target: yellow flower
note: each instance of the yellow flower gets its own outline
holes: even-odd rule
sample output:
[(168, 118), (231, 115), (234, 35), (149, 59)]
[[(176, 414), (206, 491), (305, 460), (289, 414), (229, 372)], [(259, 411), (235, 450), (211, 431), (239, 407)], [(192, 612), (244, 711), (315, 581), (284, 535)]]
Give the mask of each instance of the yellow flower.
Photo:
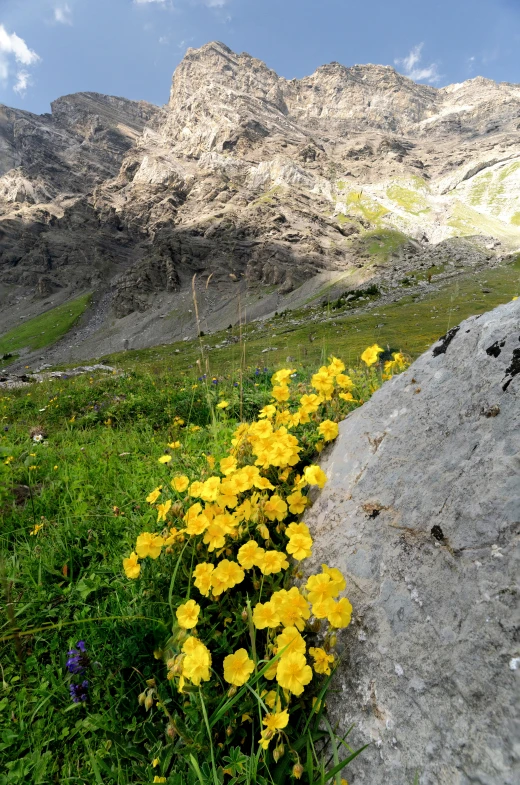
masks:
[(153, 783), (165, 783), (167, 782), (167, 778), (162, 776), (155, 775), (153, 781)]
[(344, 577), (340, 571), (336, 568), (331, 568), (324, 564), (321, 564), (323, 573), (328, 574), (331, 580), (335, 585), (338, 593), (342, 591), (346, 588), (346, 581)]
[(279, 652), (282, 652), (281, 659), (282, 659), (296, 652), (298, 653), (305, 654), (306, 648), (306, 644), (304, 639), (296, 627), (286, 627), (281, 634), (277, 635), (276, 642), (277, 648)]
[(160, 763), (160, 762), (159, 758), (155, 758), (154, 760), (153, 758), (152, 764), (151, 764), (153, 768), (156, 768)]
[(325, 400), (329, 400), (331, 398), (334, 388), (334, 376), (330, 373), (328, 367), (322, 366), (318, 372), (311, 377), (311, 384), (321, 395)]
[(164, 464), (171, 462), (172, 458), (172, 456), (170, 455), (162, 455), (158, 460), (159, 463)]
[(180, 493), (184, 492), (188, 487), (190, 483), (189, 478), (185, 475), (181, 475), (172, 479), (171, 484), (174, 490)]
[(352, 393), (348, 392), (346, 393), (339, 393), (339, 398), (340, 398), (348, 402), (352, 402), (356, 399), (354, 399)]
[(215, 407), (218, 409), (224, 409), (228, 407), (229, 405), (229, 403), (227, 401), (223, 400)]
[(287, 497), (287, 501), (289, 504), (289, 511), (293, 514), (298, 515), (304, 512), (307, 504), (307, 497), (302, 494), (298, 489)]
[(204, 644), (196, 638), (189, 636), (183, 644), (182, 650), (186, 655), (182, 663), (182, 676), (188, 679), (196, 686), (200, 686), (201, 681), (208, 681), (210, 678), (211, 654)]
[(265, 503), (263, 509), (264, 513), (269, 520), (272, 521), (276, 520), (281, 521), (287, 516), (287, 504), (281, 497), (274, 493)]
[(343, 374), (339, 374), (336, 378), (336, 381), (339, 387), (343, 388), (352, 389), (354, 384), (351, 378), (347, 375)]
[(343, 362), (335, 357), (333, 356), (329, 358), (329, 363), (328, 370), (331, 375), (336, 376), (341, 373), (345, 370), (345, 366)]
[(227, 475), (235, 471), (237, 466), (237, 461), (233, 456), (229, 456), (224, 458), (220, 461), (220, 468), (223, 474)]
[(166, 520), (166, 516), (172, 506), (172, 502), (169, 498), (164, 504), (157, 505), (158, 515), (157, 520), (158, 522)]
[(200, 495), (203, 500), (211, 502), (216, 501), (220, 493), (220, 487), (221, 481), (220, 477), (215, 476), (211, 476), (203, 483), (203, 487)]
[(210, 552), (223, 547), (225, 544), (225, 530), (219, 524), (211, 523), (206, 530), (204, 537), (203, 542), (208, 545), (208, 549)]
[(262, 731), (260, 742), (259, 742), (263, 749), (267, 749), (270, 741), (272, 739), (276, 732), (286, 727), (289, 721), (289, 715), (287, 709), (279, 712), (266, 715), (263, 720), (263, 724), (266, 725), (266, 729)]
[(280, 700), (277, 696), (276, 692), (273, 690), (268, 691), (264, 690), (261, 695), (265, 705), (272, 709), (278, 704), (280, 706)]
[(302, 534), (310, 537), (310, 533), (309, 529), (306, 524), (302, 522), (296, 523), (292, 521), (287, 527), (285, 534), (290, 538), (297, 534)]
[(168, 443), (168, 447), (172, 449), (179, 449), (181, 446), (181, 442), (179, 441), (175, 441), (171, 443)]
[(317, 647), (318, 648), (310, 647), (309, 653), (315, 661), (313, 666), (316, 673), (328, 675), (331, 673), (330, 664), (334, 662), (334, 657), (326, 652), (324, 649)]
[(255, 668), (254, 662), (249, 657), (246, 649), (242, 648), (224, 658), (224, 679), (229, 683), (236, 686), (243, 686), (248, 680)]
[(327, 617), (329, 622), (332, 627), (341, 628), (347, 627), (350, 623), (353, 609), (351, 604), (347, 598), (341, 598), (338, 602), (333, 604), (333, 608), (328, 612)]
[(366, 349), (361, 355), (361, 360), (367, 364), (365, 365), (370, 366), (377, 362), (379, 354), (383, 352), (384, 350), (376, 344)]
[(286, 547), (286, 552), (298, 561), (300, 561), (310, 557), (312, 553), (312, 547), (313, 541), (311, 537), (303, 534), (296, 534), (291, 537)]
[(136, 579), (139, 577), (141, 568), (138, 562), (138, 557), (136, 553), (132, 552), (128, 558), (123, 559), (123, 567), (127, 578), (132, 579)]
[(269, 601), (265, 603), (257, 603), (253, 611), (253, 624), (258, 629), (273, 628), (279, 626), (280, 622), (278, 615), (272, 602)]
[(159, 486), (153, 490), (146, 498), (146, 501), (150, 504), (154, 504), (157, 500), (161, 494), (162, 486)]
[(264, 477), (258, 475), (254, 481), (254, 485), (257, 489), (262, 490), (274, 490), (274, 487), (268, 479)]
[(290, 396), (290, 392), (288, 387), (284, 385), (274, 386), (272, 392), (272, 397), (279, 402), (284, 402), (288, 400)]
[(38, 534), (40, 530), (42, 530), (44, 526), (44, 523), (40, 523), (42, 524), (35, 524), (34, 528), (30, 531), (30, 536), (34, 536)]
[(213, 594), (217, 595), (228, 589), (232, 588), (243, 581), (245, 577), (244, 570), (240, 568), (237, 563), (224, 559), (217, 566), (213, 572), (211, 578), (211, 582), (213, 589)]
[(273, 604), (283, 626), (286, 627), (296, 627), (299, 631), (303, 630), (306, 621), (310, 616), (309, 602), (301, 595), (297, 587), (293, 587), (288, 591), (282, 589), (273, 593), (270, 600)]
[(194, 481), (191, 485), (189, 489), (189, 495), (195, 498), (199, 498), (202, 492), (203, 488), (203, 483), (199, 481)]
[(325, 573), (315, 575), (311, 575), (308, 579), (305, 587), (309, 593), (308, 596), (309, 602), (314, 603), (322, 602), (324, 599), (336, 597), (339, 592), (339, 589), (336, 582), (332, 580), (330, 575)]
[(276, 414), (276, 407), (271, 404), (265, 406), (259, 411), (258, 416), (259, 419), (265, 418), (270, 419)]
[(335, 603), (333, 599), (329, 597), (326, 597), (322, 599), (315, 601), (312, 606), (312, 611), (314, 615), (317, 619), (323, 619), (328, 617), (328, 614), (334, 611)]
[(337, 438), (338, 434), (338, 424), (330, 420), (324, 420), (320, 425), (318, 429), (319, 433), (324, 437), (325, 441), (329, 441)]
[(185, 629), (190, 629), (196, 626), (200, 611), (200, 607), (194, 600), (190, 599), (185, 603), (179, 606), (176, 612), (176, 616), (180, 626)]
[(299, 652), (295, 652), (281, 658), (279, 661), (276, 678), (280, 686), (297, 696), (302, 694), (306, 685), (312, 680), (312, 669), (307, 663), (304, 655)]
[(135, 550), (139, 558), (143, 559), (148, 556), (153, 559), (156, 559), (160, 555), (163, 544), (163, 539), (159, 535), (148, 532), (144, 532), (137, 537)]
[(295, 373), (295, 369), (281, 369), (273, 374), (270, 382), (274, 385), (278, 384), (281, 385), (286, 385), (290, 383), (290, 379), (293, 373)]
[(210, 563), (200, 563), (195, 568), (193, 575), (194, 579), (194, 584), (203, 596), (208, 596), (211, 586), (211, 577), (214, 570), (214, 565)]
[(254, 566), (258, 566), (259, 561), (265, 552), (265, 550), (259, 546), (255, 540), (251, 540), (243, 545), (242, 545), (238, 552), (237, 558), (242, 567), (246, 569), (250, 569)]
[(274, 550), (268, 550), (258, 559), (257, 563), (261, 572), (265, 575), (275, 574), (283, 570), (288, 569), (289, 565), (284, 553)]
[(304, 473), (304, 477), (306, 481), (309, 485), (316, 485), (322, 489), (327, 481), (327, 475), (322, 471), (320, 467), (316, 465), (310, 465), (305, 468)]

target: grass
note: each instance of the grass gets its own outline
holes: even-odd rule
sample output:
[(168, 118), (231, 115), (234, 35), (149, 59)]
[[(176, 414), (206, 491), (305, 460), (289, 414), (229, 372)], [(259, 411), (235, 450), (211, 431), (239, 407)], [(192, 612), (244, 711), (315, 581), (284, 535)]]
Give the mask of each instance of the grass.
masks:
[(423, 212), (427, 212), (429, 209), (428, 203), (421, 194), (408, 188), (397, 185), (393, 185), (387, 189), (387, 196), (399, 206), (414, 215), (418, 215)]
[[(151, 656), (167, 635), (168, 599), (173, 579), (159, 562), (152, 581), (149, 572), (138, 585), (123, 576), (120, 562), (132, 549), (138, 532), (156, 528), (156, 512), (144, 501), (151, 488), (168, 482), (174, 472), (202, 478), (209, 473), (206, 455), (222, 456), (227, 450), (231, 434), (240, 416), (249, 421), (269, 399), (271, 372), (244, 368), (238, 375), (204, 380), (190, 372), (173, 371), (166, 360), (159, 369), (152, 364), (119, 374), (72, 378), (11, 391), (0, 398), (0, 504), (3, 524), (0, 539), (0, 591), (4, 613), (0, 641), (2, 688), (0, 695), (0, 785), (16, 783), (117, 783), (123, 785), (152, 782), (154, 776), (173, 768), (173, 740), (166, 737), (162, 708), (148, 712), (137, 704), (137, 694), (164, 679), (163, 666)], [(80, 639), (86, 639), (91, 660), (88, 704), (71, 704), (65, 666), (68, 651)], [(201, 773), (167, 778), (169, 785), (193, 785), (197, 782), (220, 781), (210, 762), (208, 742), (196, 741), (193, 750)], [(172, 461), (167, 467), (157, 462), (168, 443), (182, 441), (182, 450), (171, 449)], [(215, 423), (215, 406), (224, 396), (230, 405)], [(313, 745), (323, 739), (318, 720), (311, 725)], [(164, 698), (165, 711), (173, 712), (175, 697)], [(309, 780), (317, 785), (328, 780), (316, 771)], [(42, 443), (33, 442), (34, 428), (46, 436)], [(182, 716), (175, 716), (177, 733), (183, 734)], [(254, 775), (238, 782), (268, 782)], [(299, 372), (295, 383), (305, 384), (305, 373)], [(152, 769), (151, 760), (160, 757), (160, 769)], [(245, 761), (238, 748), (231, 757)], [(257, 757), (246, 758), (252, 766)]]
[(41, 349), (54, 343), (71, 329), (81, 316), (89, 305), (91, 300), (91, 294), (86, 294), (50, 310), (18, 326), (0, 337), (0, 354), (10, 354), (25, 348), (32, 350)]

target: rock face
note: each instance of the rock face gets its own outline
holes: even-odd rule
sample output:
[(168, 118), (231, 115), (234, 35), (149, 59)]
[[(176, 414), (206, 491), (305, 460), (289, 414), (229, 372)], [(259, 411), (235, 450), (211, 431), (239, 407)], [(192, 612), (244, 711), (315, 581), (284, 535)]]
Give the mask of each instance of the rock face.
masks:
[[(520, 86), (479, 78), (440, 89), (414, 83), (388, 66), (328, 64), (302, 80), (286, 80), (247, 53), (237, 54), (221, 43), (214, 42), (188, 52), (174, 74), (169, 101), (165, 108), (96, 93), (80, 93), (55, 100), (51, 114), (39, 116), (0, 106), (0, 293), (7, 292), (0, 317), (0, 333), (47, 307), (51, 294), (54, 306), (88, 290), (111, 302), (102, 315), (103, 324), (93, 343), (101, 352), (120, 348), (128, 337), (136, 347), (195, 333), (194, 319), (187, 330), (183, 303), (195, 273), (203, 291), (210, 278), (213, 305), (205, 310), (211, 330), (229, 326), (231, 304), (240, 297), (261, 316), (271, 312), (258, 304), (268, 286), (283, 296), (325, 273), (334, 276), (356, 273), (364, 283), (379, 273), (357, 241), (371, 230), (394, 235), (393, 245), (427, 250), (432, 265), (440, 266), (428, 247), (461, 236), (482, 238), (476, 242), (492, 248), (491, 261), (520, 247)], [(390, 252), (383, 278), (397, 263), (401, 277), (416, 268), (418, 259), (406, 252)], [(160, 294), (166, 311), (177, 315), (161, 323), (153, 314)], [(148, 330), (153, 320), (170, 333)]]
[(340, 692), (330, 699), (333, 713), (345, 729), (356, 722), (355, 743), (373, 743), (348, 769), (350, 781), (375, 785), (412, 785), (417, 774), (420, 785), (513, 785), (520, 781), (519, 708), (520, 643), (517, 638), (520, 512), (520, 300), (456, 326), (403, 374), (386, 383), (371, 400), (341, 423), (340, 434), (323, 467), (330, 479), (306, 518), (315, 539), (315, 561), (340, 568), (346, 574), (348, 594), (354, 606), (354, 622), (340, 638), (343, 660), (336, 682)]

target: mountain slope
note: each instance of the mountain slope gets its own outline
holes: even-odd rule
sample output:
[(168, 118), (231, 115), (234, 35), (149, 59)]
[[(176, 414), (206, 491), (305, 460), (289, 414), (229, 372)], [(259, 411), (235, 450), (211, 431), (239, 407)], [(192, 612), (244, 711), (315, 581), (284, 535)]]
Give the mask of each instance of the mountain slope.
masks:
[[(193, 275), (200, 315), (208, 329), (221, 329), (241, 318), (259, 317), (318, 298), (335, 291), (376, 282), (398, 298), (398, 282), (418, 269), (443, 267), (447, 249), (465, 267), (486, 268), (520, 247), (520, 86), (478, 78), (441, 89), (419, 85), (386, 66), (328, 64), (302, 80), (285, 80), (249, 54), (236, 54), (223, 44), (210, 43), (198, 50), (189, 50), (174, 74), (169, 102), (165, 107), (83, 92), (54, 101), (51, 115), (37, 116), (4, 107), (0, 112), (0, 296), (3, 301), (0, 332), (84, 292), (94, 292), (92, 309), (85, 315), (74, 340), (66, 340), (61, 357), (113, 351), (129, 344), (137, 347), (197, 334), (192, 298)], [(450, 237), (471, 238), (455, 248)], [(435, 270), (438, 279), (454, 271)]]

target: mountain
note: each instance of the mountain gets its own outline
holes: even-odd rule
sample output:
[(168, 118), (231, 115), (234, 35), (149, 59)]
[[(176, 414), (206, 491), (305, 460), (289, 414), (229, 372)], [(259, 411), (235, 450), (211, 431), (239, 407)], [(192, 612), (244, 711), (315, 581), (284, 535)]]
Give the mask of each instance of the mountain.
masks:
[[(227, 326), (246, 312), (249, 320), (323, 296), (324, 287), (357, 287), (373, 281), (398, 294), (398, 283), (410, 270), (444, 268), (444, 274), (492, 265), (520, 247), (520, 86), (478, 78), (440, 89), (415, 83), (388, 66), (328, 64), (304, 79), (285, 80), (255, 58), (215, 42), (187, 52), (174, 74), (168, 105), (162, 107), (94, 93), (80, 93), (55, 100), (51, 114), (39, 116), (0, 106), (0, 332), (89, 291), (94, 300), (75, 332), (62, 341), (59, 358), (93, 356), (127, 346), (141, 347)], [(200, 311), (197, 325), (192, 300), (192, 277)]]

